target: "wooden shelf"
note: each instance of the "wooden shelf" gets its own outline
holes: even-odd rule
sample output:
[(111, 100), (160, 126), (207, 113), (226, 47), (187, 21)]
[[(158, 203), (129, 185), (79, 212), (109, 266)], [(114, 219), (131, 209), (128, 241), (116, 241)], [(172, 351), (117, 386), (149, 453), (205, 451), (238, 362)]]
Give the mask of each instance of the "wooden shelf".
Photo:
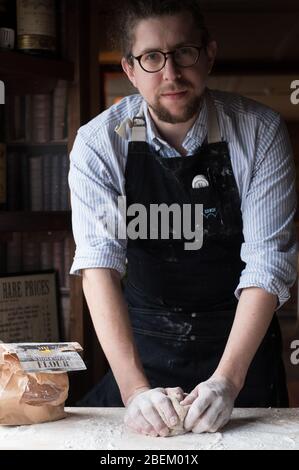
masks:
[(36, 155), (36, 156), (54, 152), (58, 154), (67, 153), (68, 151), (68, 142), (57, 142), (41, 143), (19, 142), (7, 142), (8, 151), (13, 152), (20, 152), (20, 157), (22, 153), (27, 153), (32, 156)]
[(74, 77), (74, 66), (71, 62), (62, 60), (52, 59), (22, 53), (14, 51), (0, 51), (0, 74), (13, 75), (20, 77), (42, 77), (46, 78), (50, 77), (72, 81)]
[(72, 81), (74, 77), (74, 67), (73, 63), (63, 60), (51, 59), (35, 56), (14, 51), (0, 51), (0, 78), (5, 84), (7, 94), (14, 93), (18, 93), (22, 94), (29, 93), (46, 93), (52, 91), (56, 84), (58, 79)]
[(22, 212), (1, 211), (0, 214), (0, 232), (40, 232), (47, 231), (45, 232), (58, 231), (71, 231), (71, 211), (59, 211), (37, 212), (30, 212), (26, 211)]
[(51, 147), (49, 148), (56, 147), (67, 147), (68, 145), (68, 141), (66, 140), (64, 141), (51, 141), (44, 143), (40, 143), (20, 141), (10, 141), (5, 144), (9, 147), (31, 147), (46, 148)]

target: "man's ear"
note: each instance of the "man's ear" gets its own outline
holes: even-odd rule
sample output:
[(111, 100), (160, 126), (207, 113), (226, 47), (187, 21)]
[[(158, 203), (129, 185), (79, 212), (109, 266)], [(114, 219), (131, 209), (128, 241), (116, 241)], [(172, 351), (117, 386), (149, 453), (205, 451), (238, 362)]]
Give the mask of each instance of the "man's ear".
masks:
[(121, 64), (124, 71), (131, 82), (135, 88), (137, 88), (135, 76), (135, 73), (133, 65), (132, 66), (124, 56), (121, 61)]
[(214, 41), (210, 41), (207, 47), (206, 51), (208, 63), (208, 73), (210, 73), (212, 69), (216, 57), (217, 51), (217, 45), (216, 41), (212, 40)]

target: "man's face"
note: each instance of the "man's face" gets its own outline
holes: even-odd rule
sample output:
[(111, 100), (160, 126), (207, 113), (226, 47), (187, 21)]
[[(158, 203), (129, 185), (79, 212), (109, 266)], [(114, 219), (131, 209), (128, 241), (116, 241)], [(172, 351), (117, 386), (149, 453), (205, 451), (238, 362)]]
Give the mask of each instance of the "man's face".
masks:
[[(216, 52), (216, 43), (211, 41), (206, 52), (203, 48), (197, 63), (189, 67), (180, 67), (175, 64), (172, 56), (168, 56), (165, 66), (160, 72), (148, 73), (141, 68), (137, 60), (135, 60), (132, 67), (123, 57), (122, 62), (123, 69), (132, 83), (147, 102), (151, 111), (159, 120), (170, 123), (188, 122), (198, 112), (202, 96), (206, 83), (208, 74), (212, 67)], [(189, 45), (202, 46), (201, 35), (194, 25), (191, 14), (187, 13), (182, 14), (152, 18), (140, 21), (135, 28), (134, 41), (132, 53), (135, 57), (149, 51), (159, 50), (165, 52), (172, 51), (182, 45)]]

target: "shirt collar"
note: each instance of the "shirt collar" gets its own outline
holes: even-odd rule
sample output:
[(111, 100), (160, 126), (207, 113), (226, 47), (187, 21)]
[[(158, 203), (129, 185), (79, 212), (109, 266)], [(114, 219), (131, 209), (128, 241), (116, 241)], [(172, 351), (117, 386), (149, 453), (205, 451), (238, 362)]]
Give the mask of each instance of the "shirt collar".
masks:
[[(184, 140), (182, 144), (186, 150), (188, 154), (192, 154), (202, 145), (205, 138), (207, 134), (207, 108), (205, 100), (203, 98), (201, 108), (197, 118), (193, 125), (186, 135)], [(147, 140), (150, 144), (154, 145), (155, 149), (159, 151), (164, 147), (171, 149), (171, 146), (160, 136), (155, 124), (149, 112), (147, 103), (143, 100), (143, 111), (146, 123), (147, 135)]]

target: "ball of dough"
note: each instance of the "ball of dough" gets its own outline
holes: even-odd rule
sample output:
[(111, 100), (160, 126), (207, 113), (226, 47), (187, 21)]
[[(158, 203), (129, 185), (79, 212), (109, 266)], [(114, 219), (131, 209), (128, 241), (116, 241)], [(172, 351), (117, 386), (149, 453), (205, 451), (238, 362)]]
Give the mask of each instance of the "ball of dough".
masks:
[(179, 401), (178, 398), (177, 394), (173, 391), (169, 391), (168, 393), (168, 397), (170, 398), (172, 403), (179, 418), (178, 422), (176, 425), (172, 426), (169, 427), (170, 431), (169, 436), (172, 436), (184, 434), (187, 432), (184, 428), (184, 421), (188, 411), (190, 407), (190, 405), (182, 406)]

